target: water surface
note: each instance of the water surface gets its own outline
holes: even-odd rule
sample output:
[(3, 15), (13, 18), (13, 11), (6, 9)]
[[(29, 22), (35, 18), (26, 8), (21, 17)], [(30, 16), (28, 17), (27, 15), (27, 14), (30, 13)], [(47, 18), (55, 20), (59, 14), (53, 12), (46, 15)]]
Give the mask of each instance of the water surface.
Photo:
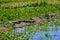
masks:
[[(60, 40), (60, 26), (56, 26), (54, 25), (52, 26), (48, 26), (49, 29), (53, 29), (52, 30), (44, 31), (42, 31), (38, 29), (37, 31), (30, 34), (29, 35), (29, 31), (26, 31), (25, 37), (26, 36), (28, 36), (26, 35), (30, 36), (29, 40)], [(16, 29), (16, 32), (20, 32), (24, 30), (25, 27), (21, 28)], [(25, 40), (26, 40), (26, 39), (25, 38)]]

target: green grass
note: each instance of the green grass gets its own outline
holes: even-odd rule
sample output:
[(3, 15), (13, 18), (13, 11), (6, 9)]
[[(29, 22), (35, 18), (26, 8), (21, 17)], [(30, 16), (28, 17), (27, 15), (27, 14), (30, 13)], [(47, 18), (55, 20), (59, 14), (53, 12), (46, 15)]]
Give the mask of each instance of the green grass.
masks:
[(21, 6), (15, 7), (8, 7), (10, 6), (6, 7), (0, 7), (1, 8), (0, 12), (1, 10), (0, 15), (1, 13), (0, 20), (1, 21), (5, 21), (16, 20), (29, 19), (36, 16), (41, 16), (47, 13), (60, 13), (59, 10), (60, 12), (59, 7), (60, 6), (56, 7), (54, 6), (56, 5), (51, 6), (53, 5), (49, 5), (46, 3), (40, 3), (40, 5), (37, 5), (37, 3), (35, 4), (33, 4), (29, 5), (31, 4), (24, 6), (26, 7), (23, 6), (19, 7)]
[[(46, 0), (45, 1), (45, 2), (41, 0), (35, 0), (37, 1), (33, 0), (17, 0), (19, 1), (15, 0), (2, 0), (4, 1), (0, 0), (0, 25), (5, 22), (13, 21), (20, 20), (29, 20), (29, 19), (34, 17), (37, 16), (42, 16), (47, 13), (49, 14), (52, 13), (60, 13), (60, 1), (56, 0), (51, 0), (53, 1), (49, 0), (50, 1)], [(41, 24), (44, 24), (46, 28), (41, 27), (43, 26), (38, 26), (38, 24), (34, 25), (36, 26), (32, 25), (30, 26), (25, 28), (25, 30), (18, 34), (21, 34), (21, 38), (19, 39), (24, 40), (25, 36), (24, 38), (24, 34), (25, 34), (27, 30), (28, 32), (29, 30), (30, 34), (37, 31), (39, 29), (39, 30), (43, 31), (52, 30), (47, 27), (49, 23), (48, 22), (44, 22)], [(1, 40), (3, 39), (4, 40), (10, 40), (11, 38), (12, 33), (11, 35), (12, 32), (10, 31), (6, 32), (8, 31), (4, 32), (0, 32), (0, 36), (1, 34), (4, 35), (4, 38), (1, 38)], [(60, 23), (58, 22), (53, 23), (55, 22), (51, 22), (51, 25), (57, 24), (55, 25), (60, 25)], [(16, 35), (12, 37), (13, 39), (11, 40), (18, 40), (17, 35)], [(25, 38), (29, 39), (29, 35), (28, 37)], [(47, 34), (44, 36), (49, 36)], [(10, 26), (8, 25), (7, 23), (8, 27)], [(33, 29), (34, 27), (35, 29), (36, 30)], [(18, 4), (21, 3), (20, 5)], [(17, 7), (17, 5), (18, 5), (18, 6)], [(10, 24), (10, 23), (9, 22), (9, 24)], [(38, 27), (39, 27), (39, 28), (38, 28)]]

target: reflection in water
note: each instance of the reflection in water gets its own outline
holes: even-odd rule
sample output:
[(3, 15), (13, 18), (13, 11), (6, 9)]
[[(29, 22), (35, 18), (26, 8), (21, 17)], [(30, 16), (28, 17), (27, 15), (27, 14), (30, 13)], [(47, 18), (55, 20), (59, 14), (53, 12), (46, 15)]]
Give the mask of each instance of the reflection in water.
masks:
[[(53, 30), (45, 31), (39, 31), (41, 30), (36, 31), (36, 33), (29, 34), (29, 32), (25, 32), (27, 33), (24, 35), (29, 35), (30, 37), (30, 39), (28, 40), (60, 40), (60, 26), (55, 26), (55, 25), (52, 27), (53, 26), (48, 26), (48, 28), (52, 28), (53, 28)], [(23, 28), (19, 28), (15, 30), (18, 32), (19, 32), (25, 29)], [(57, 29), (59, 30), (56, 30)]]

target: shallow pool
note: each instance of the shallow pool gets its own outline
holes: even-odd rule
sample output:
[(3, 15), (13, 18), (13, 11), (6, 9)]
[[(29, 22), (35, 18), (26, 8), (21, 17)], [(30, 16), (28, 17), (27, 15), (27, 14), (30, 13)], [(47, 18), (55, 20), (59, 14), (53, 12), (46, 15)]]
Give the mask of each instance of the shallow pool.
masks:
[[(38, 30), (34, 33), (29, 34), (29, 32), (27, 30), (25, 36), (27, 35), (30, 36), (29, 40), (60, 40), (60, 26), (58, 26), (52, 25), (54, 26), (49, 26), (47, 27), (51, 29), (53, 30), (43, 31)], [(20, 32), (24, 30), (24, 28), (18, 28), (17, 27), (16, 32)], [(52, 28), (53, 28), (54, 29), (52, 29)], [(26, 40), (26, 39), (25, 38), (25, 40)]]

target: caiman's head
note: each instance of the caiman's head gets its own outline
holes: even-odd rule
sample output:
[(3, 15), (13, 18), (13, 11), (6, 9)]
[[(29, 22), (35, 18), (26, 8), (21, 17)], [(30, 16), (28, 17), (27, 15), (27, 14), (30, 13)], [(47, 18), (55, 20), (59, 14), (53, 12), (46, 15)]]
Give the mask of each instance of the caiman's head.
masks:
[(53, 13), (51, 14), (45, 14), (44, 18), (48, 21), (50, 21), (50, 20), (58, 18), (58, 14), (57, 13)]
[(56, 17), (58, 15), (55, 13), (51, 13), (53, 14), (45, 14), (44, 18), (45, 17), (47, 19), (49, 19), (53, 17)]

